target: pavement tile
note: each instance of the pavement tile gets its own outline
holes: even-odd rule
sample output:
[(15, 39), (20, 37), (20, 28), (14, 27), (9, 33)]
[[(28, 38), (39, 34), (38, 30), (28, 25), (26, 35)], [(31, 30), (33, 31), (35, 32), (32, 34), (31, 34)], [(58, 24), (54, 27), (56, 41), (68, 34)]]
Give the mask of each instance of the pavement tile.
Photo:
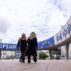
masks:
[(19, 60), (0, 60), (0, 71), (71, 71), (71, 60), (38, 60), (37, 64), (36, 62), (35, 64), (33, 61), (29, 64), (28, 65), (27, 61), (24, 63), (20, 63)]

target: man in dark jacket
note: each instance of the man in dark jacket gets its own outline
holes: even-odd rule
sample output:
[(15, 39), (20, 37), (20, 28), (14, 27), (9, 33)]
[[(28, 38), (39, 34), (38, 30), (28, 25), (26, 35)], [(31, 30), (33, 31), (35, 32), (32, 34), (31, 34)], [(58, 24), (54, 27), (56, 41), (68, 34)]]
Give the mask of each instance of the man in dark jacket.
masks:
[(31, 63), (30, 58), (31, 60), (31, 54), (33, 57), (34, 62), (38, 61), (37, 60), (37, 51), (38, 47), (37, 42), (37, 38), (34, 32), (33, 31), (30, 35), (30, 37), (28, 39), (28, 49), (27, 53), (28, 57), (28, 63)]

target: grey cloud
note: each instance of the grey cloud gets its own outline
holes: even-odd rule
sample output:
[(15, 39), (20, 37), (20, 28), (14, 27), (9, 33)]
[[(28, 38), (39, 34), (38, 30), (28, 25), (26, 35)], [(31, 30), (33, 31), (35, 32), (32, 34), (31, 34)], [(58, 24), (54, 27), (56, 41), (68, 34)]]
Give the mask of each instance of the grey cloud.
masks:
[(43, 37), (44, 36), (48, 36), (48, 34), (47, 34), (49, 30), (48, 31), (48, 26), (46, 24), (43, 24), (39, 25), (33, 25), (30, 27), (36, 29), (37, 35)]
[(62, 12), (65, 17), (69, 17), (71, 14), (71, 1), (69, 0), (49, 0), (49, 3), (52, 3), (53, 5), (58, 7)]
[(8, 23), (9, 22), (4, 19), (0, 19), (0, 33), (5, 34), (9, 28), (10, 26), (10, 24)]
[(49, 3), (58, 4), (56, 3), (60, 0), (49, 0)]

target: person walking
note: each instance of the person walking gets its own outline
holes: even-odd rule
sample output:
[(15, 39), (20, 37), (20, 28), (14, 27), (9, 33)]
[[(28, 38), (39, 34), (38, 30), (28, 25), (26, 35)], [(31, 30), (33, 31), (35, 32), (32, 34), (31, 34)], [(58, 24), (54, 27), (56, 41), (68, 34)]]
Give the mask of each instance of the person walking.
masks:
[(20, 62), (24, 62), (23, 63), (25, 62), (25, 57), (27, 44), (26, 35), (24, 34), (22, 34), (18, 41), (17, 47), (20, 49), (21, 53)]
[(37, 62), (37, 48), (38, 50), (37, 39), (36, 34), (33, 32), (32, 32), (29, 37), (27, 43), (28, 41), (28, 49), (27, 53), (28, 59), (28, 63), (31, 63), (31, 59), (30, 61), (32, 55), (33, 57), (34, 62)]

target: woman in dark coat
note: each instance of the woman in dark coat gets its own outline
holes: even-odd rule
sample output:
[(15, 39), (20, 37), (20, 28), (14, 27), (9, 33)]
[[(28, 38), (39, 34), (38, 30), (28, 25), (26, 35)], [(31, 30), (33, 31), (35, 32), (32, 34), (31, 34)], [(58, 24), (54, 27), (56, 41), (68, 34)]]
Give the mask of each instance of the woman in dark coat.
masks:
[(28, 57), (28, 63), (31, 63), (30, 58), (31, 60), (31, 56), (33, 56), (33, 59), (35, 63), (37, 60), (37, 51), (38, 47), (37, 42), (37, 38), (34, 32), (33, 31), (30, 35), (30, 37), (28, 39), (28, 49), (27, 53)]
[(21, 53), (20, 62), (25, 62), (25, 56), (27, 44), (26, 35), (24, 34), (22, 34), (21, 38), (19, 38), (17, 47), (18, 46), (20, 49)]

